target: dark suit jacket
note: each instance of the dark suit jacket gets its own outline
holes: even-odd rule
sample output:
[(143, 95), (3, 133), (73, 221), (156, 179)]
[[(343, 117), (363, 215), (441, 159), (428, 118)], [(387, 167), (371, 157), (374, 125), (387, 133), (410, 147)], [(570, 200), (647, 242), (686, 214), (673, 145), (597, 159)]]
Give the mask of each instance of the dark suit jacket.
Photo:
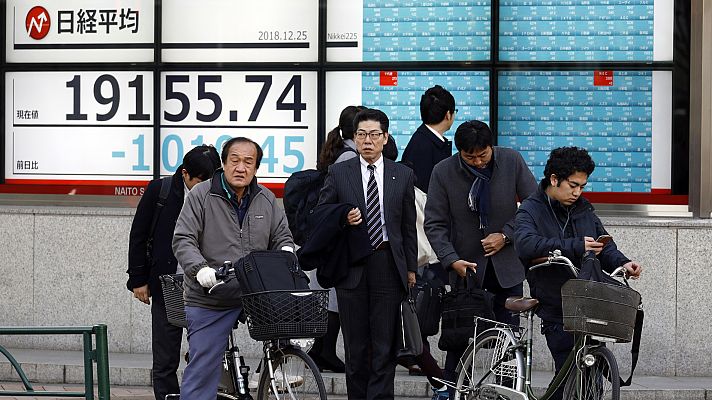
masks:
[(172, 178), (170, 191), (155, 227), (153, 245), (153, 260), (151, 264), (146, 258), (146, 243), (150, 234), (150, 229), (160, 192), (162, 179), (157, 179), (150, 182), (146, 188), (140, 200), (135, 213), (130, 232), (129, 239), (128, 270), (129, 278), (127, 284), (128, 290), (148, 284), (151, 296), (161, 295), (160, 283), (158, 277), (163, 274), (171, 274), (176, 272), (177, 262), (172, 249), (173, 232), (184, 201), (184, 184), (179, 168)]
[(415, 185), (424, 192), (427, 193), (432, 171), (435, 165), (452, 155), (452, 143), (448, 140), (444, 142), (435, 136), (425, 124), (421, 124), (412, 136), (402, 155), (402, 161), (406, 161), (410, 163), (415, 173), (416, 179)]
[(317, 269), (316, 277), (320, 286), (324, 288), (331, 288), (347, 277), (351, 265), (359, 262), (373, 253), (364, 223), (352, 227), (345, 223), (347, 214), (356, 205), (344, 203), (339, 204), (323, 204), (315, 208), (310, 216), (310, 223), (313, 227), (307, 240), (297, 252), (302, 269), (307, 271)]
[[(397, 268), (405, 289), (407, 290), (407, 271), (417, 271), (417, 249), (416, 216), (414, 194), (414, 174), (410, 168), (396, 163), (388, 159), (384, 159), (383, 192), (383, 209), (391, 251)], [(331, 166), (320, 194), (319, 204), (351, 203), (358, 205), (365, 223), (366, 210), (365, 203), (365, 194), (363, 190), (360, 157), (351, 159)], [(363, 263), (351, 266), (348, 277), (334, 287), (351, 290), (359, 283), (363, 272)]]

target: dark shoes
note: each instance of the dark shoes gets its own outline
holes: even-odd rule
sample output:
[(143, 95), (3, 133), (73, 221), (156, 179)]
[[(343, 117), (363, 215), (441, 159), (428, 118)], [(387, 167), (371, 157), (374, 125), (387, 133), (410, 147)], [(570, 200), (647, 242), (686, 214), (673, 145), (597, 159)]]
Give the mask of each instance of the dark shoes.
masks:
[(331, 371), (337, 373), (345, 373), (345, 366), (343, 362), (335, 355), (327, 357), (323, 357), (314, 353), (309, 352), (309, 356), (314, 360), (321, 373), (325, 370)]

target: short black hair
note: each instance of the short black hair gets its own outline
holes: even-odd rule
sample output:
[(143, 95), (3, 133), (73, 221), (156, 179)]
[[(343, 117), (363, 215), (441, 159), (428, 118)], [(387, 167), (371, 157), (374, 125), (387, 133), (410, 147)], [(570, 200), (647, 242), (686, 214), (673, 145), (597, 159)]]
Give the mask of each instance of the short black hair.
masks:
[(220, 166), (220, 158), (217, 151), (213, 145), (201, 145), (196, 147), (195, 147), (186, 153), (183, 159), (183, 163), (180, 168), (185, 169), (188, 174), (191, 178), (198, 178), (202, 180), (206, 180), (212, 178), (213, 174)]
[(421, 119), (424, 124), (436, 124), (442, 122), (448, 112), (455, 113), (455, 100), (451, 93), (439, 85), (436, 85), (426, 90), (426, 92), (421, 96), (420, 105), (420, 109)]
[(263, 157), (263, 151), (259, 144), (252, 140), (246, 137), (234, 137), (224, 143), (221, 154), (221, 158), (223, 165), (227, 160), (228, 152), (231, 146), (237, 143), (250, 143), (254, 145), (256, 149), (257, 156), (256, 163), (256, 169), (259, 168), (261, 161)]
[(366, 108), (366, 109), (359, 111), (354, 118), (353, 124), (354, 130), (358, 130), (358, 124), (363, 121), (375, 121), (380, 123), (381, 130), (384, 132), (388, 132), (389, 124), (389, 120), (387, 116), (383, 111), (376, 109), (370, 108)]
[(484, 149), (493, 145), (492, 132), (487, 124), (478, 120), (470, 120), (459, 125), (454, 136), (454, 142), (457, 150), (469, 153), (475, 150)]
[(595, 168), (595, 164), (587, 150), (579, 147), (560, 147), (551, 151), (544, 170), (544, 188), (551, 185), (550, 179), (551, 175), (556, 175), (559, 184), (575, 173), (580, 172), (586, 173), (587, 177), (591, 175)]

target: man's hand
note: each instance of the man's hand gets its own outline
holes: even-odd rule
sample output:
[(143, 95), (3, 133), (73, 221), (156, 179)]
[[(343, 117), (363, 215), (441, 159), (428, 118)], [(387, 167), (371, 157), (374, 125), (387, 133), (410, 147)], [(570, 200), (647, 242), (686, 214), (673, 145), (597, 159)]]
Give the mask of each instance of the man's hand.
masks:
[(468, 269), (470, 269), (476, 273), (477, 263), (470, 262), (463, 260), (458, 260), (451, 264), (451, 268), (456, 271), (459, 276), (464, 278)]
[(360, 224), (362, 221), (362, 219), (360, 211), (358, 208), (352, 208), (347, 215), (347, 224), (354, 226)]
[(409, 288), (413, 288), (415, 286), (416, 282), (416, 273), (411, 271), (409, 271), (408, 274), (408, 286)]
[(148, 284), (135, 288), (133, 290), (134, 297), (141, 301), (142, 302), (150, 305), (150, 292), (148, 286)]
[(210, 289), (217, 284), (216, 272), (212, 267), (207, 266), (200, 269), (196, 275), (196, 278), (200, 285), (206, 288)]
[(502, 233), (496, 232), (497, 233), (492, 233), (483, 239), (481, 241), (486, 257), (494, 255), (504, 247), (506, 243), (504, 237)]
[(602, 250), (604, 246), (604, 244), (596, 241), (595, 239), (591, 237), (586, 236), (585, 235), (584, 240), (585, 251), (593, 251), (595, 255), (599, 255)]
[(643, 269), (640, 265), (633, 261), (631, 261), (627, 263), (622, 266), (626, 269), (629, 278), (634, 279), (638, 279)]

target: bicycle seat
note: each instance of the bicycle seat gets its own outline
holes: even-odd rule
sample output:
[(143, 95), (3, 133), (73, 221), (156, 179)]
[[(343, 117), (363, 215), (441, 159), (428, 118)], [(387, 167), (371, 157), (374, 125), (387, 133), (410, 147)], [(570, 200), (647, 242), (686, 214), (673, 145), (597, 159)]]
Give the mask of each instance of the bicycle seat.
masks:
[(538, 299), (527, 297), (508, 297), (505, 302), (505, 308), (510, 311), (521, 313), (531, 310), (536, 307), (539, 303)]

